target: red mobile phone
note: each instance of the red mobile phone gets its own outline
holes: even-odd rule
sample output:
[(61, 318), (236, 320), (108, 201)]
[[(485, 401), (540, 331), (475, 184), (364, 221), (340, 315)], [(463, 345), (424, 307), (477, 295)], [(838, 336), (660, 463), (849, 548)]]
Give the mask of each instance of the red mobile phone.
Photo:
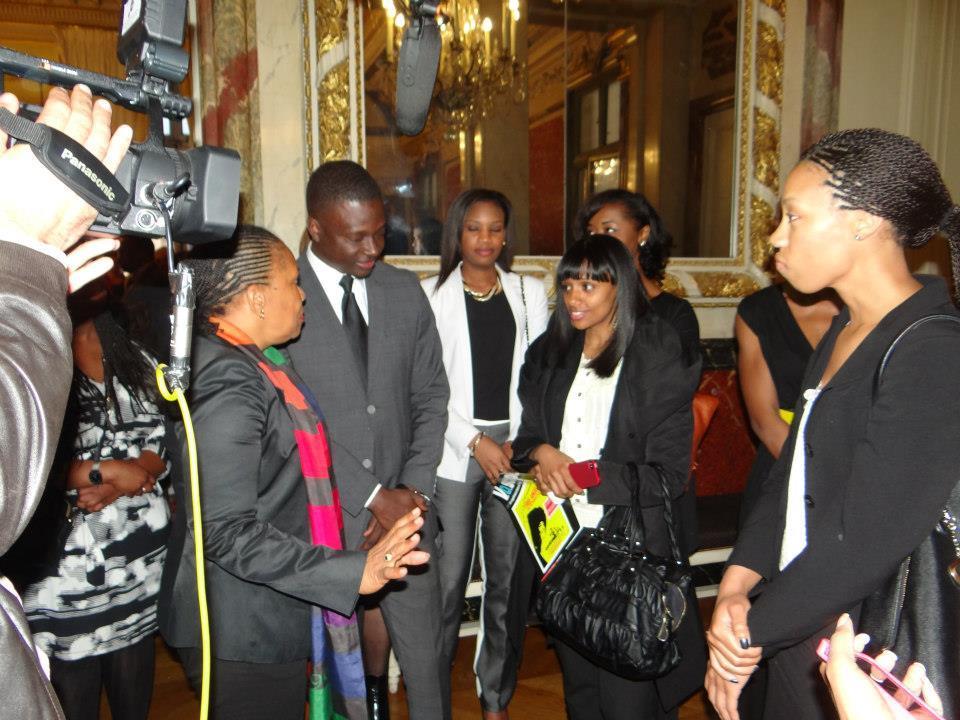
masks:
[(586, 489), (594, 487), (600, 484), (600, 479), (597, 461), (593, 460), (590, 460), (569, 464), (568, 469), (573, 479), (581, 489)]

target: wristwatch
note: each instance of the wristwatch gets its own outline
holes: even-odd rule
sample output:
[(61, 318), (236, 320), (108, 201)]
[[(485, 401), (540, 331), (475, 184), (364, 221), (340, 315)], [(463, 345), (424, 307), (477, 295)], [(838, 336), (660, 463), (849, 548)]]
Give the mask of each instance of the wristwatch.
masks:
[(102, 484), (103, 480), (100, 468), (100, 460), (95, 460), (88, 475), (91, 485), (98, 486)]

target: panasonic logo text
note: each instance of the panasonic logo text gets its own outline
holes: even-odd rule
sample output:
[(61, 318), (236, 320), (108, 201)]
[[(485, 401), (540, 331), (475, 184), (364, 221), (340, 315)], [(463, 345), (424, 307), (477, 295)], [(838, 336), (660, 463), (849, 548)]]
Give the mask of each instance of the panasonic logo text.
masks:
[(75, 157), (71, 150), (65, 149), (61, 153), (61, 158), (77, 169), (93, 183), (109, 201), (115, 201), (115, 191), (91, 169), (84, 163)]

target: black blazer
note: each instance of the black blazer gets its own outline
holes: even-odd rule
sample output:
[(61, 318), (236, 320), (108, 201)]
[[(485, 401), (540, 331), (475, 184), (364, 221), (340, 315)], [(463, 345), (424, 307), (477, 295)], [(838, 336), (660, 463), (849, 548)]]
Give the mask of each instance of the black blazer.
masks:
[[(310, 608), (315, 603), (348, 615), (355, 606), (366, 553), (353, 552), (333, 553), (310, 543), (306, 495), (291, 420), (279, 392), (244, 354), (218, 339), (199, 335), (194, 342), (190, 405), (197, 439), (206, 560), (206, 578), (214, 656), (227, 660), (263, 663), (291, 662), (309, 656), (311, 647)], [(200, 643), (192, 533), (192, 506), (186, 485), (186, 449), (181, 425), (176, 435), (182, 446), (175, 485), (178, 501), (163, 580), (159, 610), (161, 634), (174, 647), (198, 647)]]
[[(822, 390), (811, 412), (805, 434), (807, 548), (781, 573), (777, 568), (785, 520), (787, 483), (796, 440), (796, 422), (728, 561), (752, 569), (768, 580), (749, 612), (750, 637), (768, 653), (804, 640), (831, 623), (844, 611), (856, 612), (862, 599), (882, 585), (902, 560), (931, 532), (960, 472), (960, 326), (948, 321), (926, 323), (913, 331), (896, 347), (874, 401), (872, 389), (880, 359), (894, 338), (914, 320), (933, 313), (956, 313), (941, 278), (920, 277), (924, 287), (888, 314), (867, 337)], [(817, 387), (840, 331), (850, 318), (845, 309), (835, 320), (812, 357), (802, 387)], [(805, 402), (802, 393), (795, 410), (800, 418)]]
[[(601, 483), (586, 492), (589, 502), (607, 505), (630, 505), (633, 480), (626, 463), (637, 463), (640, 471), (640, 493), (648, 546), (653, 553), (666, 554), (669, 550), (659, 479), (649, 463), (659, 463), (666, 472), (673, 501), (682, 496), (689, 472), (693, 425), (691, 403), (699, 379), (700, 363), (686, 365), (677, 332), (653, 313), (648, 312), (638, 320), (634, 335), (625, 353), (611, 411), (606, 441), (599, 460)], [(513, 444), (515, 468), (525, 471), (533, 466), (528, 454), (541, 443), (559, 446), (566, 399), (582, 356), (583, 340), (582, 333), (557, 365), (549, 365), (546, 356), (547, 333), (532, 344), (522, 369), (518, 391), (523, 407), (520, 430)], [(703, 635), (695, 599), (691, 598), (678, 636), (684, 659), (676, 670), (655, 681), (662, 706), (669, 710), (703, 685), (706, 657)]]

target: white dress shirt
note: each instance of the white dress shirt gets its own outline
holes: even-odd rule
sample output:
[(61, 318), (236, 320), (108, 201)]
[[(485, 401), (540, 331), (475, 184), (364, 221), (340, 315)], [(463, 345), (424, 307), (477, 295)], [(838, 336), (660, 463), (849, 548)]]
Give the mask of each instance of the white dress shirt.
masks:
[[(607, 437), (610, 415), (622, 366), (622, 359), (609, 377), (602, 377), (586, 366), (591, 360), (582, 355), (580, 363), (566, 399), (559, 450), (577, 462), (599, 458)], [(589, 503), (585, 493), (572, 496), (571, 502), (580, 526), (596, 527), (603, 515), (603, 506)]]
[[(342, 306), (344, 291), (340, 283), (345, 273), (334, 268), (318, 257), (312, 250), (308, 250), (307, 255), (309, 265), (313, 270), (331, 305), (338, 320), (342, 323)], [(365, 282), (365, 278), (355, 278), (352, 287), (352, 293), (356, 300), (365, 323), (369, 326), (368, 302)]]
[(820, 393), (820, 387), (805, 390), (803, 394), (806, 401), (802, 414), (799, 420), (798, 430), (793, 453), (788, 481), (786, 519), (781, 545), (779, 568), (781, 571), (804, 550), (807, 544), (805, 491), (806, 487), (805, 464), (806, 451), (805, 446), (805, 432), (810, 413)]

